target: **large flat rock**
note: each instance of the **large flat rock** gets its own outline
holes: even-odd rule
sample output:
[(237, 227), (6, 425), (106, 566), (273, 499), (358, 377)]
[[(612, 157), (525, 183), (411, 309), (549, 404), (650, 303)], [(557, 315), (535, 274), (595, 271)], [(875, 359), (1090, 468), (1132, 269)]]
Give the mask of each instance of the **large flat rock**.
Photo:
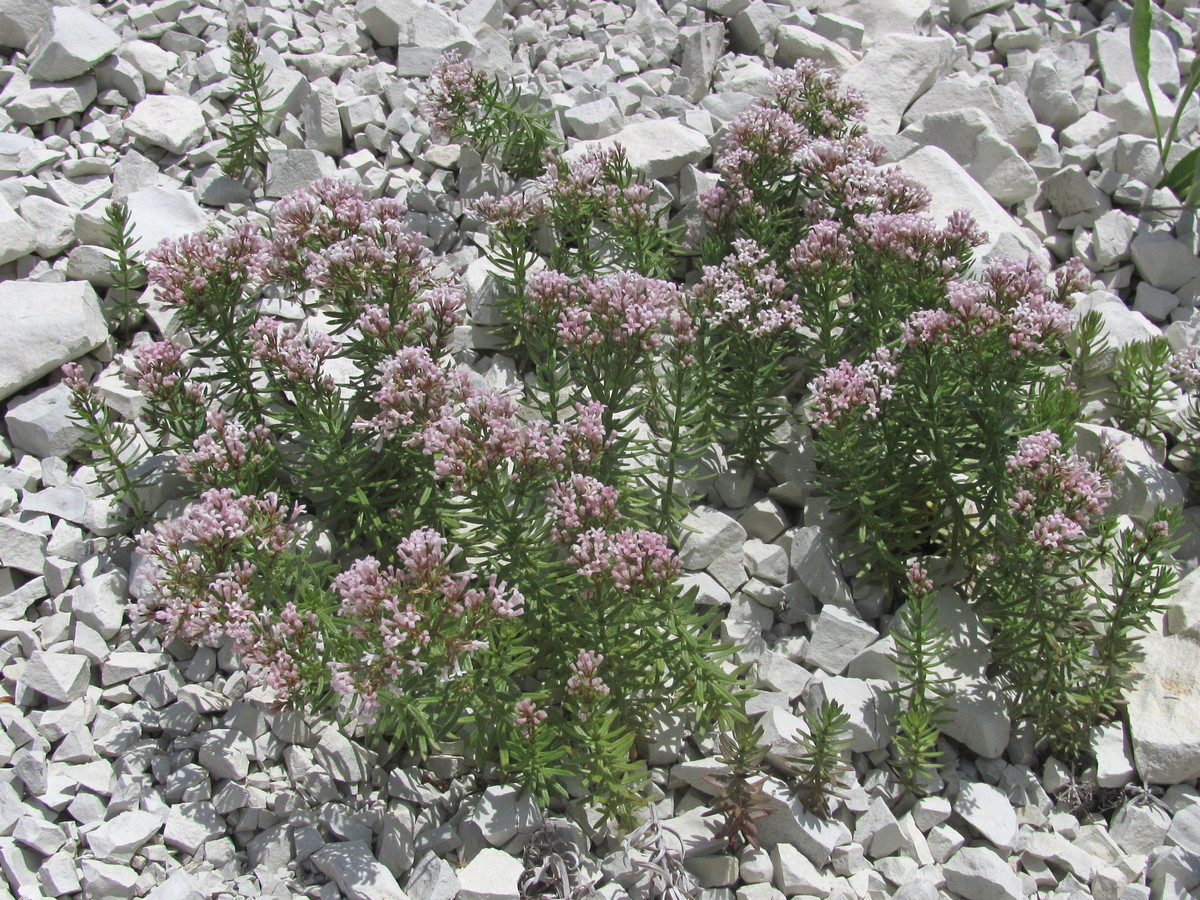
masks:
[(4, 322), (4, 328), (0, 329), (0, 399), (5, 399), (63, 364), (79, 357), (100, 345), (108, 336), (108, 326), (93, 288), (85, 282), (70, 282), (54, 284), (14, 281), (0, 282), (0, 321)]

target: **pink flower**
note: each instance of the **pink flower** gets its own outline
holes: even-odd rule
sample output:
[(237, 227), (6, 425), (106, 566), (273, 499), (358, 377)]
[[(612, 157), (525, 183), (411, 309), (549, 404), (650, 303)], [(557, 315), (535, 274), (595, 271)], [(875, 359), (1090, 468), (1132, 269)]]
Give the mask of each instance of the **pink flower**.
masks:
[(574, 674), (567, 681), (567, 692), (579, 701), (581, 707), (579, 714), (581, 721), (585, 721), (590, 713), (587, 707), (592, 705), (601, 698), (610, 694), (610, 689), (598, 674), (598, 669), (605, 659), (604, 655), (581, 649), (578, 653), (576, 662), (571, 664), (571, 669)]
[(521, 728), (522, 736), (531, 740), (537, 728), (549, 716), (546, 712), (538, 708), (532, 699), (524, 698), (516, 704), (516, 713), (514, 719), (514, 723)]
[(254, 323), (249, 330), (248, 335), (252, 345), (251, 355), (268, 369), (280, 375), (286, 382), (316, 386), (326, 391), (332, 391), (334, 386), (332, 378), (327, 375), (318, 378), (323, 363), (333, 355), (335, 349), (332, 339), (324, 333), (308, 330), (302, 332), (294, 326), (285, 326), (277, 320), (263, 318)]
[(906, 572), (906, 576), (910, 586), (914, 594), (920, 596), (928, 593), (932, 591), (934, 586), (933, 582), (929, 575), (928, 571), (921, 565), (919, 561), (914, 561)]
[(407, 674), (424, 672), (430, 665), (440, 665), (446, 678), (461, 674), (464, 659), (488, 647), (493, 622), (523, 614), (523, 597), (492, 575), (480, 586), (473, 570), (459, 570), (450, 565), (460, 552), (435, 530), (421, 527), (402, 539), (397, 548), (398, 565), (385, 567), (372, 557), (361, 558), (333, 580), (333, 591), (342, 598), (338, 614), (344, 618), (350, 635), (363, 643), (361, 656), (335, 669), (334, 689), (351, 700), (364, 693), (376, 701), (362, 703), (360, 715), (378, 702), (379, 691), (392, 694), (403, 693)]
[(156, 296), (168, 307), (203, 309), (214, 303), (222, 304), (241, 299), (243, 291), (253, 292), (269, 281), (268, 242), (248, 223), (240, 223), (231, 230), (215, 235), (201, 233), (165, 240), (147, 253), (147, 274), (156, 291)]
[(1007, 471), (1013, 476), (1016, 489), (1009, 503), (1010, 513), (1022, 520), (1032, 523), (1028, 536), (1042, 550), (1054, 550), (1069, 546), (1085, 536), (1087, 528), (1095, 517), (1102, 515), (1112, 494), (1111, 484), (1103, 472), (1114, 470), (1117, 460), (1114, 448), (1106, 447), (1098, 459), (1092, 462), (1077, 455), (1061, 453), (1061, 440), (1051, 431), (1045, 430), (1019, 439), (1017, 448), (1006, 462)]
[(195, 483), (211, 485), (236, 480), (238, 474), (263, 462), (271, 445), (269, 430), (260, 424), (248, 429), (239, 421), (230, 417), (227, 413), (214, 411), (207, 414), (208, 430), (196, 438), (191, 451), (178, 455), (177, 466), (180, 473)]
[(828, 369), (809, 385), (814, 394), (817, 408), (815, 420), (819, 426), (828, 425), (840, 426), (842, 419), (853, 410), (862, 408), (865, 419), (875, 419), (880, 413), (880, 402), (891, 398), (893, 391), (892, 381), (900, 370), (895, 361), (895, 352), (880, 347), (871, 359), (856, 367), (842, 359), (837, 366)]
[(615, 489), (589, 476), (574, 473), (566, 480), (553, 482), (547, 496), (547, 504), (555, 523), (552, 529), (552, 539), (561, 544), (572, 543), (575, 534), (587, 528), (602, 527), (612, 524), (620, 517), (617, 508), (618, 493)]
[(486, 95), (487, 80), (483, 73), (477, 71), (454, 50), (444, 54), (435, 66), (425, 89), (418, 100), (418, 110), (430, 125), (431, 133), (436, 140), (449, 140), (464, 122), (475, 114), (476, 108)]
[(627, 530), (612, 535), (600, 528), (590, 528), (579, 535), (571, 549), (571, 561), (577, 565), (579, 574), (597, 586), (609, 584), (624, 592), (665, 589), (679, 574), (682, 566), (664, 536), (655, 532)]
[(701, 280), (694, 290), (694, 296), (706, 313), (708, 323), (715, 328), (731, 328), (757, 338), (780, 336), (797, 333), (803, 324), (799, 298), (786, 295), (786, 281), (779, 276), (777, 266), (757, 244), (747, 239), (736, 239), (733, 245), (733, 254), (717, 266), (705, 266)]

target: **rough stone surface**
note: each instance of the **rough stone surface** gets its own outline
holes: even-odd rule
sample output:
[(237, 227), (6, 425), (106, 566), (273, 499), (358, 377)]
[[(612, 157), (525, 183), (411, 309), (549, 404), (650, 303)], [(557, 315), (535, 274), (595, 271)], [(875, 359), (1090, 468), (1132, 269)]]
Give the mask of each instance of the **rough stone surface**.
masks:
[(187, 97), (172, 95), (151, 95), (138, 104), (125, 122), (126, 129), (132, 134), (149, 144), (181, 155), (199, 145), (203, 139), (206, 127), (204, 116), (199, 104)]
[(1135, 662), (1133, 686), (1127, 695), (1131, 742), (1139, 776), (1148, 783), (1173, 784), (1189, 781), (1200, 775), (1200, 644), (1175, 636), (1146, 635), (1138, 643), (1145, 658)]
[(74, 6), (54, 6), (48, 20), (31, 51), (28, 74), (35, 79), (50, 82), (64, 81), (80, 76), (117, 49), (120, 39), (114, 31), (85, 10)]
[(393, 875), (373, 856), (369, 845), (361, 841), (351, 841), (327, 845), (311, 856), (312, 863), (335, 882), (345, 897), (355, 900), (408, 900), (408, 895), (400, 888)]
[(569, 149), (562, 157), (569, 163), (579, 160), (588, 150), (606, 150), (617, 144), (624, 148), (630, 165), (650, 179), (669, 178), (678, 174), (685, 166), (705, 160), (713, 152), (708, 140), (704, 135), (674, 119), (661, 119), (630, 124), (608, 137), (592, 141), (581, 141)]

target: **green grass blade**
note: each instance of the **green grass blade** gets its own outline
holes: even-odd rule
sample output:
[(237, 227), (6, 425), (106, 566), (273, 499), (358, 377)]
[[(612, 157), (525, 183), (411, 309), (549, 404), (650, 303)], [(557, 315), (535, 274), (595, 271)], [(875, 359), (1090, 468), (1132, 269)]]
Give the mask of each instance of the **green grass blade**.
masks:
[(1191, 151), (1172, 167), (1164, 180), (1164, 185), (1168, 188), (1182, 201), (1190, 205), (1194, 204), (1194, 199), (1190, 199), (1200, 185), (1200, 147)]
[(1154, 123), (1160, 154), (1165, 156), (1159, 119), (1152, 95), (1149, 78), (1150, 66), (1150, 40), (1152, 28), (1151, 0), (1135, 0), (1130, 29), (1130, 43), (1133, 60), (1138, 80), (1148, 104)]
[(1176, 99), (1175, 113), (1163, 148), (1164, 168), (1167, 154), (1168, 155), (1175, 140), (1179, 123), (1188, 102), (1200, 84), (1200, 55), (1193, 60), (1191, 73), (1187, 83), (1181, 90)]

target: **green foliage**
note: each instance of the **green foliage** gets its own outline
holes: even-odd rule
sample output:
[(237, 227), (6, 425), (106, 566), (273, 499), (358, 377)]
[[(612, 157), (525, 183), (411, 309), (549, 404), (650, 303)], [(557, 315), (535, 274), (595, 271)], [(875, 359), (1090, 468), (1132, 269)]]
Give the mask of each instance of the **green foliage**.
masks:
[(146, 284), (146, 271), (139, 252), (134, 249), (138, 241), (134, 236), (127, 205), (123, 202), (112, 202), (104, 212), (108, 224), (105, 229), (110, 257), (110, 272), (113, 282), (109, 297), (115, 299), (113, 312), (118, 333), (123, 334), (128, 332), (142, 312), (139, 289)]
[(1171, 349), (1166, 339), (1160, 337), (1145, 341), (1134, 341), (1122, 347), (1118, 353), (1114, 377), (1118, 393), (1119, 421), (1122, 428), (1153, 444), (1166, 445), (1163, 430), (1166, 423), (1166, 405), (1171, 401), (1173, 394), (1168, 388), (1171, 377), (1170, 367)]
[(763, 772), (763, 762), (768, 748), (762, 743), (763, 731), (761, 726), (753, 726), (749, 721), (737, 720), (730, 732), (722, 732), (720, 738), (721, 751), (717, 759), (729, 768), (729, 775), (705, 775), (706, 779), (718, 789), (705, 816), (723, 816), (721, 829), (714, 837), (726, 840), (729, 850), (733, 852), (748, 844), (755, 849), (760, 849), (757, 833), (757, 821), (769, 815), (773, 808), (761, 787), (767, 779)]
[(233, 121), (221, 132), (226, 144), (219, 154), (224, 174), (241, 181), (251, 174), (264, 177), (268, 153), (268, 139), (279, 110), (269, 104), (276, 92), (267, 87), (268, 78), (265, 65), (258, 61), (258, 46), (246, 23), (238, 23), (230, 29), (228, 39), (234, 77), (237, 83), (230, 110)]
[(905, 705), (896, 722), (893, 766), (905, 787), (918, 792), (936, 771), (940, 755), (937, 746), (941, 728), (948, 719), (949, 710), (947, 701), (952, 692), (952, 679), (936, 673), (938, 669), (947, 663), (951, 655), (948, 634), (938, 621), (936, 594), (922, 572), (915, 577), (909, 600), (901, 610), (891, 633), (895, 644), (896, 662), (900, 682), (895, 691)]
[(837, 701), (826, 700), (815, 710), (805, 712), (806, 730), (798, 730), (794, 739), (802, 749), (791, 760), (795, 767), (797, 779), (793, 787), (808, 811), (821, 818), (827, 819), (831, 816), (830, 797), (836, 795), (840, 777), (851, 770), (845, 759), (851, 740), (848, 730), (849, 715)]
[(123, 420), (105, 403), (88, 381), (80, 367), (69, 363), (64, 367), (65, 381), (70, 391), (71, 420), (81, 432), (80, 444), (94, 466), (100, 482), (111, 490), (115, 498), (127, 505), (132, 520), (128, 523), (131, 527), (144, 521), (148, 513), (138, 492), (142, 484), (141, 466), (150, 454), (132, 424)]
[(492, 160), (515, 179), (533, 178), (542, 172), (547, 153), (556, 149), (561, 142), (553, 128), (551, 116), (539, 96), (527, 95), (514, 83), (505, 88), (497, 76), (489, 78), (452, 54), (446, 54), (435, 68), (420, 104), (421, 112), (431, 124), (435, 138), (460, 141), (472, 146), (485, 161)]
[[(1130, 32), (1130, 45), (1137, 77), (1153, 118), (1156, 139), (1162, 165), (1166, 169), (1174, 145), (1178, 137), (1179, 124), (1189, 100), (1200, 86), (1200, 59), (1194, 59), (1189, 77), (1175, 99), (1176, 110), (1164, 136), (1163, 127), (1156, 106), (1150, 80), (1151, 57), (1150, 44), (1153, 21), (1151, 0), (1134, 0)], [(1200, 204), (1200, 148), (1195, 148), (1178, 161), (1166, 172), (1163, 182), (1185, 205), (1194, 207)]]

